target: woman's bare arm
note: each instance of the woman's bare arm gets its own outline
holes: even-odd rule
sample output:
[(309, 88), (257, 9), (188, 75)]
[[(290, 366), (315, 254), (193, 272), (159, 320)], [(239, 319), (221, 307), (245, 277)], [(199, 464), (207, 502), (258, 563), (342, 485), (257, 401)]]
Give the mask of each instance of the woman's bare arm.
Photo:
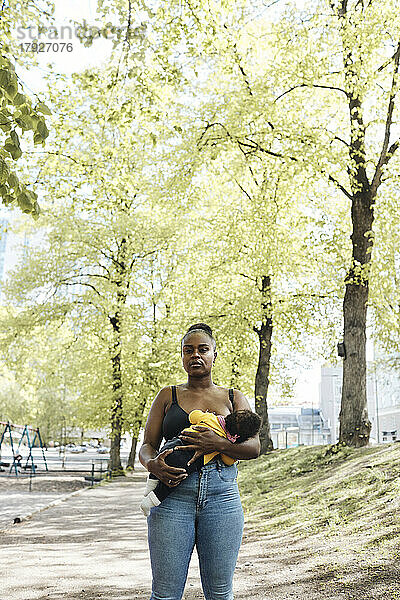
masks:
[(160, 446), (162, 438), (162, 424), (165, 412), (165, 408), (172, 390), (168, 387), (160, 390), (155, 399), (150, 409), (144, 432), (144, 440), (139, 452), (139, 460), (148, 471), (152, 473), (161, 481), (171, 487), (179, 484), (187, 475), (186, 470), (170, 466), (165, 463), (165, 457), (174, 450), (167, 450), (159, 454), (158, 450)]

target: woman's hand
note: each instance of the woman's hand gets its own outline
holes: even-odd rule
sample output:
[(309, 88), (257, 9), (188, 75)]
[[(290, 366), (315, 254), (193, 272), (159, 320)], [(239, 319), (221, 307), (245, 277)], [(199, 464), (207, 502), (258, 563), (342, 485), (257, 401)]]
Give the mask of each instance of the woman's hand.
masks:
[(174, 449), (167, 449), (154, 458), (147, 461), (147, 469), (161, 481), (169, 487), (174, 487), (181, 483), (188, 475), (185, 469), (173, 467), (164, 462), (167, 455), (174, 451)]
[(196, 426), (196, 431), (186, 431), (178, 436), (184, 443), (184, 446), (179, 446), (174, 450), (179, 451), (180, 448), (187, 450), (191, 449), (195, 450), (193, 457), (188, 461), (188, 465), (192, 464), (200, 456), (214, 452), (219, 452), (221, 437), (210, 429), (206, 427)]

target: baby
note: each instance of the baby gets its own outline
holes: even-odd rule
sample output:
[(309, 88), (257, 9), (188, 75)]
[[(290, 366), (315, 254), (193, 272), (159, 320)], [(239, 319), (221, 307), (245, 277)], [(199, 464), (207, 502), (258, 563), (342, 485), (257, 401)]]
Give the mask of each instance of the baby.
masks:
[[(181, 432), (196, 431), (195, 425), (209, 428), (222, 437), (226, 438), (233, 443), (238, 442), (243, 442), (257, 434), (260, 428), (261, 420), (257, 414), (247, 409), (233, 412), (226, 417), (199, 410), (192, 410), (189, 415), (190, 426)], [(160, 481), (151, 473), (147, 481), (144, 497), (140, 506), (143, 513), (148, 516), (152, 507), (157, 506), (174, 490)], [(170, 466), (185, 468), (188, 474), (197, 470), (197, 466), (193, 463), (189, 465), (187, 463), (194, 454), (192, 450), (178, 450), (166, 456), (165, 461)], [(159, 452), (185, 445), (179, 437), (174, 437), (166, 442)], [(213, 452), (203, 456), (203, 465), (211, 461), (219, 452)], [(221, 453), (221, 460), (228, 465), (232, 465), (236, 460)]]

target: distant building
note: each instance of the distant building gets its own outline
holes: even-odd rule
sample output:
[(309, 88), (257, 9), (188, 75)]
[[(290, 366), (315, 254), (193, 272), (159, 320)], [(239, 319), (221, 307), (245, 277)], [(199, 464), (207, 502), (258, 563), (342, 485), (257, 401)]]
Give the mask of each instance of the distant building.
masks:
[(327, 420), (327, 426), (330, 432), (328, 443), (333, 444), (339, 439), (339, 417), (341, 401), (342, 379), (342, 365), (333, 367), (325, 366), (321, 367), (320, 398), (319, 406)]
[(2, 299), (2, 285), (7, 277), (7, 273), (17, 265), (17, 263), (25, 258), (27, 254), (29, 243), (29, 237), (26, 233), (21, 235), (16, 234), (11, 229), (12, 223), (16, 217), (14, 214), (5, 213), (5, 209), (0, 208), (0, 299)]
[[(373, 425), (371, 436), (381, 442), (388, 442), (400, 440), (400, 355), (399, 358), (399, 365), (397, 368), (391, 367), (383, 362), (381, 357), (377, 355), (376, 372), (374, 368), (372, 375), (374, 382), (374, 402), (369, 403), (369, 417)], [(379, 431), (379, 439), (377, 434), (377, 424)]]
[(275, 448), (283, 448), (292, 447), (300, 445), (320, 445), (329, 443), (330, 430), (320, 408), (305, 407), (299, 406), (275, 406), (269, 408), (268, 413), (269, 417), (271, 437)]
[[(395, 369), (382, 365), (382, 361), (377, 360), (377, 362), (372, 361), (367, 363), (367, 402), (368, 414), (372, 427), (370, 437), (371, 442), (386, 442), (400, 440), (400, 369)], [(336, 366), (321, 366), (320, 396), (320, 407), (322, 412), (327, 419), (330, 432), (330, 438), (329, 443), (336, 443), (339, 438), (339, 430), (340, 426), (339, 417), (341, 405), (342, 381), (342, 365)]]

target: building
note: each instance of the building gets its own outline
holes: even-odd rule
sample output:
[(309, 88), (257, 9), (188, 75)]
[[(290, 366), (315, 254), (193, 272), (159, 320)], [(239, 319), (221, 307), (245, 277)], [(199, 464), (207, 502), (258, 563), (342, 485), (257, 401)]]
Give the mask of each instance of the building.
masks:
[[(387, 442), (400, 440), (400, 369), (391, 368), (378, 359), (367, 363), (367, 399), (368, 415), (372, 425), (370, 437), (371, 442)], [(327, 419), (330, 432), (329, 443), (336, 443), (339, 438), (339, 430), (340, 426), (339, 417), (341, 405), (342, 381), (342, 364), (335, 366), (321, 366), (320, 399), (319, 405), (322, 412)]]
[(0, 299), (2, 299), (2, 285), (7, 277), (7, 273), (26, 257), (29, 245), (29, 237), (26, 233), (18, 234), (11, 230), (12, 223), (16, 217), (9, 212), (5, 213), (5, 209), (0, 208)]
[(321, 379), (319, 388), (320, 392), (320, 400), (319, 404), (320, 408), (327, 420), (327, 426), (330, 432), (328, 443), (333, 444), (339, 439), (339, 417), (341, 401), (342, 379), (342, 365), (333, 367), (325, 366), (321, 366)]
[(270, 407), (268, 411), (271, 437), (275, 448), (284, 448), (302, 445), (320, 445), (329, 443), (330, 431), (327, 425), (327, 421), (324, 417), (320, 408), (296, 406), (277, 406)]
[(374, 388), (373, 392), (374, 400), (369, 407), (369, 417), (373, 426), (370, 436), (380, 442), (388, 442), (400, 440), (400, 357), (398, 367), (392, 367), (386, 363), (377, 354), (373, 372)]

